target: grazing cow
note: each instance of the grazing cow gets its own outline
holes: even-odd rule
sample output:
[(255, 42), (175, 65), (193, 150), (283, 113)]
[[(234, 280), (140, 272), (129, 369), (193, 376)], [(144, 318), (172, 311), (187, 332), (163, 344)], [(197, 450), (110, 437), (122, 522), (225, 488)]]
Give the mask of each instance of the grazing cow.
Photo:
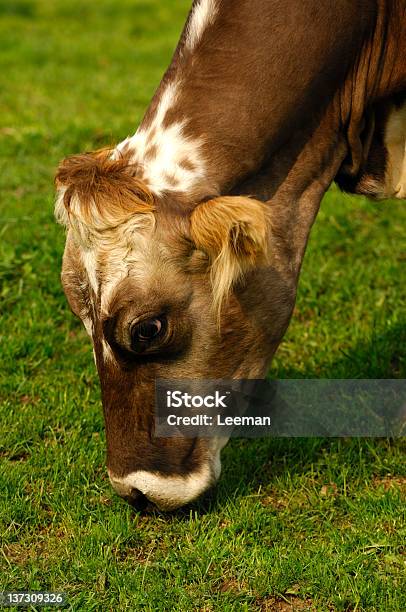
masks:
[(406, 188), (405, 141), (406, 119), (406, 6), (402, 0), (196, 0), (193, 5), (172, 60), (137, 132), (113, 149), (67, 157), (57, 171), (57, 218), (68, 229), (62, 274), (63, 287), (73, 312), (81, 318), (92, 340), (101, 386), (107, 437), (107, 462), (110, 479), (117, 492), (140, 508), (149, 501), (164, 509), (176, 508), (196, 498), (219, 478), (222, 439), (159, 439), (153, 437), (154, 385), (155, 378), (263, 378), (289, 323), (294, 305), (298, 279), (308, 237), (322, 197), (334, 179), (348, 191), (379, 197), (404, 197)]

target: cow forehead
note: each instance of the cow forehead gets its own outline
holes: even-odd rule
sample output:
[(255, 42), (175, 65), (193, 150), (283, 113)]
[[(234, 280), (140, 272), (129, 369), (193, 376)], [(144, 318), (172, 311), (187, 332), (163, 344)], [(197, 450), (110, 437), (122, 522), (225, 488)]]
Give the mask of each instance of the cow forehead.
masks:
[(173, 243), (167, 243), (160, 234), (156, 234), (154, 225), (140, 230), (133, 224), (129, 223), (122, 227), (117, 228), (92, 241), (89, 248), (81, 248), (80, 253), (80, 258), (90, 286), (99, 303), (100, 313), (104, 315), (109, 315), (109, 308), (118, 288), (126, 278), (139, 290), (140, 295), (146, 295), (150, 289), (160, 287), (163, 293), (171, 278), (179, 277), (179, 260), (178, 253), (174, 254)]
[(81, 244), (77, 252), (86, 275), (88, 283), (94, 295), (100, 297), (102, 310), (114, 286), (127, 276), (131, 270), (132, 275), (141, 280), (150, 273), (159, 257), (160, 250), (156, 248), (152, 230), (139, 231), (134, 223), (128, 223), (123, 227), (114, 228), (100, 235), (94, 234), (86, 244)]
[[(83, 246), (76, 250), (77, 264), (82, 270), (83, 286), (87, 295), (87, 305), (80, 315), (86, 329), (94, 344), (95, 355), (105, 363), (115, 364), (116, 360), (108, 343), (98, 324), (116, 315), (120, 312), (137, 313), (137, 316), (158, 311), (169, 304), (179, 307), (186, 302), (190, 293), (190, 283), (185, 281), (185, 268), (182, 264), (179, 251), (174, 252), (173, 243), (162, 242), (152, 229), (145, 232), (139, 232), (125, 228), (116, 228), (102, 237), (93, 240), (90, 246)], [(183, 257), (186, 252), (181, 250)]]

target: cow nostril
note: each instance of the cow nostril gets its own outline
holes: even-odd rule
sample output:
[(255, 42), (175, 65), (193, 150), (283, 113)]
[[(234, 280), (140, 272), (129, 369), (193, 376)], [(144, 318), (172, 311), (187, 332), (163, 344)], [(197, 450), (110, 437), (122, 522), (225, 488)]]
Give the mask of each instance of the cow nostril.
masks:
[(131, 490), (130, 496), (126, 496), (127, 501), (138, 511), (142, 511), (145, 510), (149, 503), (148, 498), (139, 490), (135, 488)]

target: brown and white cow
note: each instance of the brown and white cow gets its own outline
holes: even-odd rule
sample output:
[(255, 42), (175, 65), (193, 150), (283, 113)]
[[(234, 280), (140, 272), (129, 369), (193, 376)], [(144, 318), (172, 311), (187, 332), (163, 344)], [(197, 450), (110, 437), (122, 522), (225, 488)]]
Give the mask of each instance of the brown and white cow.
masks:
[(56, 179), (58, 191), (56, 215), (68, 230), (61, 278), (72, 311), (81, 318), (92, 340), (101, 384), (107, 439), (107, 460), (110, 479), (117, 492), (141, 508), (149, 500), (162, 509), (172, 509), (193, 500), (215, 482), (220, 472), (220, 452), (225, 440), (156, 439), (153, 434), (154, 386), (155, 378), (263, 378), (288, 325), (294, 304), (299, 273), (309, 233), (325, 191), (334, 179), (350, 191), (380, 197), (404, 197), (406, 188), (405, 144), (406, 122), (406, 4), (402, 0), (200, 0), (194, 2), (173, 59), (136, 133), (111, 150), (69, 157), (60, 164)]

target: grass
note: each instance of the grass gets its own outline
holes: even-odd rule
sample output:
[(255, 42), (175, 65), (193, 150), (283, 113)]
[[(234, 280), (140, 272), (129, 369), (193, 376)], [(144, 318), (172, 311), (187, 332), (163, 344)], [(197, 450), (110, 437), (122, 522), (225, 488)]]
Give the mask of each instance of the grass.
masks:
[[(406, 496), (405, 440), (295, 439), (232, 440), (223, 453), (223, 476), (217, 488), (202, 501), (170, 515), (138, 515), (112, 492), (104, 466), (105, 441), (98, 383), (87, 336), (69, 311), (60, 287), (59, 274), (64, 236), (53, 220), (53, 172), (58, 161), (65, 155), (118, 141), (135, 129), (168, 63), (188, 8), (188, 1), (145, 0), (95, 1), (2, 0), (0, 7), (0, 87), (3, 95), (0, 122), (0, 311), (1, 382), (0, 391), (0, 589), (50, 589), (66, 591), (72, 610), (286, 610), (405, 611), (405, 494)], [(361, 198), (349, 198), (332, 189), (324, 200), (305, 261), (295, 316), (270, 373), (276, 377), (406, 378), (405, 205), (399, 202), (371, 203)]]

